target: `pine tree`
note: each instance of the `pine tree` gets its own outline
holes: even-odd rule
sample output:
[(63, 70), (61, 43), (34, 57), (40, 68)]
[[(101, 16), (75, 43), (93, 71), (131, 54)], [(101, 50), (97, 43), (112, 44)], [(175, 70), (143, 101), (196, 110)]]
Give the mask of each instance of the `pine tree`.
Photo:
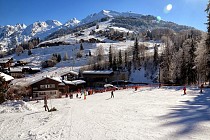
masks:
[(206, 63), (207, 61), (206, 67), (207, 65), (207, 73), (208, 71), (207, 76), (209, 83), (210, 85), (210, 0), (209, 0), (207, 6), (206, 10), (205, 11), (207, 14), (207, 24), (206, 22), (207, 26), (207, 37), (205, 42), (206, 46), (207, 55), (208, 57)]
[(139, 48), (138, 39), (136, 38), (134, 43), (133, 54), (133, 62), (136, 63), (139, 58)]
[(28, 51), (28, 55), (31, 55), (32, 53), (30, 49)]
[(97, 62), (98, 63), (104, 60), (104, 50), (103, 46), (99, 46), (96, 50)]
[(198, 82), (202, 82), (202, 84), (205, 80), (206, 82), (206, 75), (207, 71), (206, 66), (206, 61), (207, 55), (205, 41), (206, 37), (204, 33), (202, 39), (198, 44), (198, 46), (196, 52), (196, 60), (195, 58), (196, 67), (198, 78)]
[(163, 82), (168, 83), (169, 83), (171, 79), (170, 74), (171, 58), (172, 54), (171, 56), (171, 52), (170, 49), (172, 45), (172, 42), (169, 37), (165, 37), (164, 39), (165, 45), (165, 49), (162, 55), (161, 66), (162, 76)]
[(84, 50), (84, 48), (81, 42), (80, 46), (80, 50)]
[(109, 50), (109, 66), (111, 69), (113, 65), (112, 64), (112, 60), (113, 62), (112, 57), (112, 47), (110, 45)]
[(139, 59), (140, 61), (139, 56), (139, 48), (138, 39), (136, 38), (134, 43), (133, 52), (133, 61), (134, 69), (136, 69), (139, 61), (140, 64)]
[(129, 66), (128, 65), (128, 54), (126, 50), (125, 52), (125, 57), (124, 59), (125, 67)]
[(99, 29), (99, 25), (97, 23), (96, 28), (97, 29)]
[(132, 61), (128, 62), (128, 66), (127, 67), (129, 74), (130, 75), (131, 74), (132, 62), (130, 62)]
[(57, 59), (58, 62), (62, 61), (61, 60), (61, 56), (62, 55), (58, 54)]
[(139, 55), (140, 55), (139, 58), (140, 61), (144, 61), (144, 60), (146, 56), (145, 57), (146, 46), (144, 44), (140, 44), (138, 52), (139, 51), (140, 52)]
[(0, 77), (0, 104), (4, 102), (5, 101), (4, 92), (5, 94), (4, 83), (5, 81), (3, 77), (1, 75)]
[(196, 50), (195, 43), (192, 38), (191, 43), (191, 44), (188, 54), (189, 54), (188, 69), (188, 84), (195, 84), (197, 79), (196, 80), (197, 74), (195, 66), (195, 57), (196, 57), (195, 52)]
[(186, 85), (187, 77), (187, 67), (186, 60), (185, 56), (186, 58), (185, 54), (184, 49), (182, 53), (182, 58), (180, 59), (182, 59), (181, 63), (182, 61), (180, 73), (180, 78), (181, 82), (180, 83), (184, 85), (185, 83)]
[(158, 47), (155, 43), (154, 50), (154, 60), (153, 58), (155, 70), (157, 70), (158, 62)]
[(113, 61), (112, 65), (113, 64), (112, 68), (114, 69), (112, 70), (116, 70), (117, 68), (117, 63), (116, 56), (114, 56)]
[(120, 49), (119, 51), (119, 60), (118, 58), (119, 61), (118, 62), (120, 67), (122, 64), (122, 53)]
[(33, 42), (29, 42), (28, 45), (28, 49), (30, 50), (34, 48), (34, 46)]

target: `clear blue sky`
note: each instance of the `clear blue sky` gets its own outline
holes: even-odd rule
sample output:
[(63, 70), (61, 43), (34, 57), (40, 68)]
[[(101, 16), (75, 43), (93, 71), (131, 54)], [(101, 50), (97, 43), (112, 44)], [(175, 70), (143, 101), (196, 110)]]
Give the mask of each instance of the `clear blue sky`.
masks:
[[(96, 13), (102, 10), (112, 10), (120, 12), (126, 12), (130, 11), (133, 12), (147, 15), (148, 14), (156, 16), (160, 16), (163, 20), (176, 22), (176, 23), (184, 25), (188, 25), (204, 31), (206, 31), (206, 25), (204, 24), (207, 20), (206, 18), (206, 14), (204, 11), (206, 7), (208, 0), (0, 0), (0, 25), (8, 25), (6, 24), (14, 25), (17, 23), (24, 23), (28, 25), (36, 21), (44, 21), (49, 19), (53, 19), (58, 20), (62, 23), (64, 23), (70, 19), (74, 17), (80, 20), (84, 18), (89, 14)], [(172, 4), (172, 9), (168, 13), (164, 12), (164, 8), (169, 4)]]

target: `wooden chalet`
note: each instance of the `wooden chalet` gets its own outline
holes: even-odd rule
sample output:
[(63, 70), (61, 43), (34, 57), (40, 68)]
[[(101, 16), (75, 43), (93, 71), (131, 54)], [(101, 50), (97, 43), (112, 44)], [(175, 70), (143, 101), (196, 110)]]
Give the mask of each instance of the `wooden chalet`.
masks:
[(57, 98), (60, 97), (61, 93), (59, 90), (59, 87), (62, 82), (60, 79), (61, 78), (55, 77), (51, 77), (45, 76), (43, 77), (33, 81), (30, 84), (32, 91), (32, 98), (37, 99), (42, 99), (46, 96), (53, 98)]
[(2, 58), (4, 59), (0, 59), (0, 65), (1, 69), (3, 69), (11, 67), (12, 61), (13, 63), (13, 58)]
[(26, 74), (34, 74), (41, 71), (41, 68), (36, 67), (30, 68), (32, 67), (23, 67), (22, 70), (23, 73)]
[(29, 74), (33, 74), (37, 73), (41, 71), (41, 68), (35, 67), (29, 69)]
[(3, 87), (6, 89), (8, 89), (9, 86), (8, 86), (10, 82), (14, 79), (13, 77), (4, 73), (0, 72), (0, 77), (3, 77), (4, 81), (5, 81)]
[(62, 77), (62, 81), (63, 80), (69, 81), (76, 80), (79, 78), (79, 73), (74, 71), (69, 71), (64, 73), (63, 72), (60, 76)]
[(46, 76), (42, 77), (33, 81), (29, 84), (31, 88), (31, 95), (33, 99), (43, 99), (45, 95), (51, 98), (57, 98), (62, 96), (63, 95), (67, 94), (71, 92), (78, 91), (78, 89), (84, 88), (84, 85), (86, 82), (82, 80), (75, 80), (71, 81), (61, 80), (61, 78), (59, 77), (53, 77)]
[(23, 78), (24, 76), (24, 72), (23, 74), (22, 68), (10, 68), (9, 71), (10, 75), (15, 78)]
[(84, 71), (83, 70), (82, 75), (84, 79), (87, 82), (87, 86), (90, 87), (102, 87), (105, 85), (103, 84), (109, 83), (113, 80), (114, 72), (110, 70), (105, 70), (107, 71)]

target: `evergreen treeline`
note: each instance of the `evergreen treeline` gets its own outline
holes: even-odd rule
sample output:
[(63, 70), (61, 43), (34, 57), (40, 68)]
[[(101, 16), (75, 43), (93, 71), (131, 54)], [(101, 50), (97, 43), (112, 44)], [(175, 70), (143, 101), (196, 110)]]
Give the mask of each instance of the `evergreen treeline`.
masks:
[[(138, 40), (142, 40), (141, 36), (136, 35), (135, 39), (134, 44), (124, 51), (116, 49), (113, 45), (109, 47), (109, 54), (106, 56), (104, 56), (102, 47), (98, 48), (95, 54), (97, 58), (93, 61), (93, 69), (98, 70), (105, 69), (120, 70), (128, 70), (131, 74), (132, 70), (139, 70), (142, 68), (144, 68), (146, 72), (145, 76), (149, 77), (155, 81), (153, 82), (159, 82), (158, 79), (162, 83), (171, 83), (183, 85), (184, 84), (189, 84), (189, 85), (207, 81), (208, 75), (207, 76), (208, 71), (206, 67), (207, 55), (205, 49), (205, 38), (206, 34), (198, 30), (189, 30), (183, 31), (176, 33), (172, 30), (166, 30), (156, 38), (161, 38), (160, 39), (159, 43), (154, 43), (153, 49), (153, 54), (149, 53), (148, 48), (143, 42)], [(155, 33), (150, 31), (151, 35), (146, 34), (155, 40)], [(160, 46), (160, 43), (162, 43), (164, 47)], [(158, 77), (160, 72), (160, 78)]]

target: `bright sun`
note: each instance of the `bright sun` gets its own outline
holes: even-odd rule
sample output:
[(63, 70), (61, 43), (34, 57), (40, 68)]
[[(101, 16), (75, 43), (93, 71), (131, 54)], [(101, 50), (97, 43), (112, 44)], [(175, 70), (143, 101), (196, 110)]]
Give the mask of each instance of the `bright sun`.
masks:
[(172, 8), (172, 4), (168, 4), (166, 7), (167, 11), (170, 11)]

